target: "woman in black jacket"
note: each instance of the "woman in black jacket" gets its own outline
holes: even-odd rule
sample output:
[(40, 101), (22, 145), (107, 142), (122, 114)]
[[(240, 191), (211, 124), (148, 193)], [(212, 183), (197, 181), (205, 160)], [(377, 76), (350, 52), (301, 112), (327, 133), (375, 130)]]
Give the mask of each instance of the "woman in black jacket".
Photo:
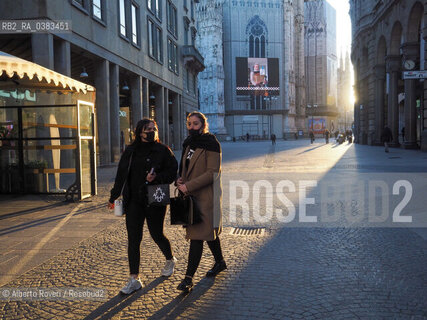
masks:
[(167, 261), (161, 272), (162, 276), (169, 276), (173, 274), (177, 259), (173, 256), (169, 240), (165, 236), (163, 232), (163, 225), (167, 206), (149, 206), (147, 198), (147, 184), (170, 184), (175, 180), (177, 173), (177, 162), (172, 151), (165, 145), (159, 142), (157, 123), (153, 120), (145, 118), (138, 122), (135, 131), (135, 141), (126, 148), (120, 160), (113, 189), (109, 201), (109, 209), (114, 208), (114, 202), (122, 192), (123, 197), (124, 211), (126, 215), (126, 225), (128, 236), (128, 253), (130, 272), (130, 279), (126, 286), (120, 292), (124, 294), (129, 294), (140, 289), (142, 285), (139, 278), (140, 250), (144, 222), (146, 218), (150, 234), (164, 255)]

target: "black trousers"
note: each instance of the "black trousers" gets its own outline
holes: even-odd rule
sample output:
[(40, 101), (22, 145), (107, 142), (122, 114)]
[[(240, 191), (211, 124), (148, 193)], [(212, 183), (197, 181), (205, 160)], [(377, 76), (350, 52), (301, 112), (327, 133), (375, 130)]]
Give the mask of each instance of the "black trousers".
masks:
[[(189, 253), (188, 264), (187, 268), (186, 275), (187, 276), (193, 277), (199, 265), (203, 251), (203, 240), (191, 240)], [(223, 258), (219, 237), (212, 241), (206, 241), (215, 259), (215, 262), (222, 262)]]
[(126, 215), (126, 225), (128, 236), (128, 255), (130, 271), (130, 274), (139, 274), (140, 258), (140, 245), (142, 240), (144, 221), (147, 220), (147, 225), (151, 236), (160, 249), (167, 260), (169, 260), (173, 257), (170, 243), (163, 233), (163, 228), (166, 211), (166, 207), (147, 207), (143, 204), (131, 200)]

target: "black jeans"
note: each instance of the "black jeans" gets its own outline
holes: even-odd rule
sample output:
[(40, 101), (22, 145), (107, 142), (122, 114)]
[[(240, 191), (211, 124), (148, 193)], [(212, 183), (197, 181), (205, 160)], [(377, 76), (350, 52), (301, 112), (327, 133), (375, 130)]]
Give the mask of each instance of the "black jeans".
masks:
[(139, 274), (140, 256), (140, 246), (142, 239), (144, 222), (146, 218), (149, 231), (151, 236), (162, 252), (167, 260), (169, 260), (173, 257), (170, 243), (163, 233), (163, 227), (166, 211), (166, 207), (148, 207), (138, 202), (131, 200), (126, 215), (126, 225), (128, 236), (128, 255), (130, 271), (130, 274)]
[[(186, 275), (187, 276), (193, 277), (199, 265), (203, 251), (203, 240), (191, 240), (189, 253), (188, 264), (187, 268)], [(222, 262), (223, 258), (219, 237), (212, 241), (206, 241), (215, 259), (215, 262)]]

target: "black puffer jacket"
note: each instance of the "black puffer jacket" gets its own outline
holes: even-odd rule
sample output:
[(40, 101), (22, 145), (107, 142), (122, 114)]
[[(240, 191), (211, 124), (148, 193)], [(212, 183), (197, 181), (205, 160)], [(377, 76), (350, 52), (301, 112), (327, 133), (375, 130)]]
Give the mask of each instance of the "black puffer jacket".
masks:
[[(127, 147), (122, 155), (119, 163), (115, 180), (114, 186), (111, 190), (110, 203), (113, 203), (120, 195), (123, 187), (124, 212), (126, 212), (130, 199), (133, 198), (139, 202), (144, 203), (146, 199), (146, 184), (145, 177), (154, 166), (156, 174), (156, 179), (148, 184), (169, 184), (176, 180), (178, 164), (172, 151), (164, 144), (156, 142), (151, 143), (145, 143), (133, 144)], [(132, 164), (128, 163), (132, 157)]]

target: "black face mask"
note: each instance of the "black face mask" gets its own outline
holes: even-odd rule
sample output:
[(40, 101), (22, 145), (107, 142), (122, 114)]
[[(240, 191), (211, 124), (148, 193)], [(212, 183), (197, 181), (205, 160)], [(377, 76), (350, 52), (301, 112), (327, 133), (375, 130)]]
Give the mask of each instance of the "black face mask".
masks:
[(195, 136), (200, 135), (200, 129), (198, 130), (194, 129), (190, 129), (189, 131), (189, 135), (191, 136)]
[(148, 142), (154, 142), (155, 134), (155, 132), (153, 131), (149, 131), (151, 132), (145, 132), (143, 133), (147, 136), (144, 139)]

